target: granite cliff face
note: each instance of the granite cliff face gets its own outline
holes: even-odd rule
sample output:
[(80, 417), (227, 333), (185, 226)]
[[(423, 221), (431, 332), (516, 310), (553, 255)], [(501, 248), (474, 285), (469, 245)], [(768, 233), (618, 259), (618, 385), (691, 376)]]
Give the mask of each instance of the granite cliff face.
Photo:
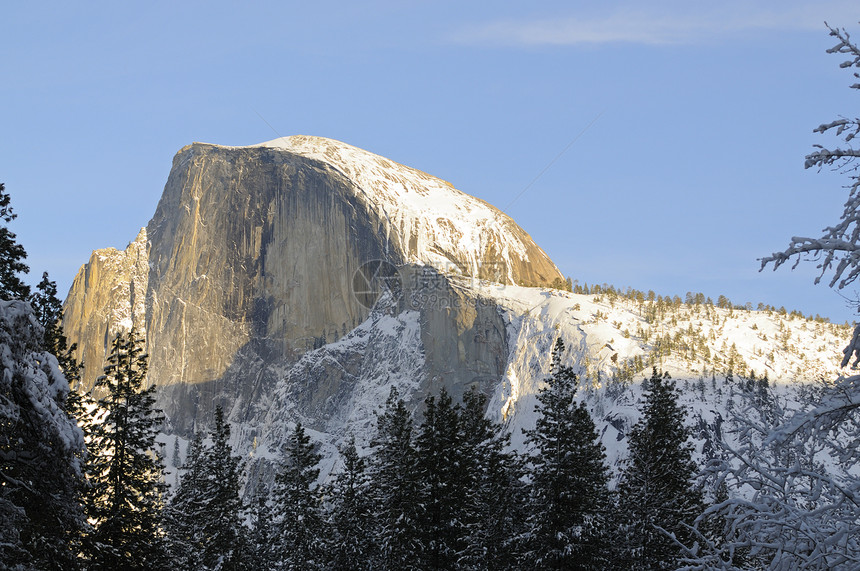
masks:
[[(506, 360), (504, 324), (497, 308), (465, 288), (452, 287), (450, 277), (459, 276), (511, 284), (547, 285), (563, 277), (543, 251), (507, 215), (427, 174), (339, 142), (321, 138), (291, 137), (252, 147), (228, 147), (196, 143), (178, 152), (154, 217), (126, 251), (98, 250), (81, 269), (67, 298), (65, 328), (71, 340), (78, 343), (86, 367), (84, 379), (91, 384), (100, 373), (107, 341), (115, 331), (133, 326), (145, 336), (150, 357), (149, 383), (161, 386), (159, 400), (176, 432), (186, 433), (199, 421), (207, 422), (214, 404), (222, 403), (235, 421), (254, 417), (280, 381), (291, 377), (307, 410), (329, 407), (349, 396), (349, 362), (341, 375), (326, 369), (300, 372), (301, 356), (336, 341), (366, 322), (374, 309), (395, 317), (408, 310), (414, 314), (423, 348), (418, 375), (425, 388), (444, 384), (456, 393), (471, 383), (491, 383), (502, 375)], [(360, 270), (376, 260), (397, 271), (398, 288), (391, 298), (379, 297), (379, 281), (369, 284), (375, 306), (354, 292)]]
[(136, 239), (122, 252), (112, 248), (101, 249), (93, 252), (88, 263), (80, 269), (65, 301), (64, 311), (67, 316), (64, 325), (66, 335), (78, 343), (78, 358), (88, 366), (82, 381), (87, 389), (101, 372), (100, 366), (103, 362), (105, 348), (116, 331), (135, 328), (139, 331), (144, 330), (146, 313), (145, 302), (147, 296), (149, 272), (148, 259), (148, 243), (146, 229), (141, 229)]

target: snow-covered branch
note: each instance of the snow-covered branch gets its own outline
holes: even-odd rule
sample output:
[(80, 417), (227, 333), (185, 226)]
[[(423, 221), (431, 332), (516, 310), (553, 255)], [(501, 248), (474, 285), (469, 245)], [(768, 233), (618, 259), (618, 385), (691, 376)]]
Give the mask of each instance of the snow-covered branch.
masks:
[[(815, 284), (819, 283), (826, 273), (832, 269), (834, 274), (829, 283), (830, 287), (843, 288), (855, 280), (860, 276), (860, 244), (855, 240), (846, 240), (837, 234), (841, 231), (836, 228), (828, 228), (829, 234), (821, 238), (799, 237), (793, 237), (788, 248), (781, 252), (776, 252), (761, 259), (761, 267), (762, 271), (769, 263), (776, 269), (796, 256), (795, 262), (792, 268), (796, 267), (802, 260), (818, 260), (822, 255), (824, 259), (816, 265), (822, 271), (815, 279)], [(851, 223), (856, 225), (851, 234), (860, 233), (860, 225), (855, 221)], [(807, 253), (812, 258), (804, 258)]]
[[(699, 541), (688, 549), (688, 570), (713, 569), (747, 569), (852, 570), (860, 568), (860, 467), (857, 462), (860, 445), (860, 376), (852, 376), (823, 385), (814, 401), (791, 414), (778, 407), (773, 410), (770, 424), (765, 416), (747, 408), (736, 417), (740, 447), (724, 446), (725, 459), (715, 461), (708, 470), (713, 480), (733, 491), (733, 496), (711, 506), (698, 520)], [(720, 528), (719, 541), (708, 539), (707, 529)]]
[[(769, 263), (776, 269), (791, 258), (797, 258), (794, 267), (807, 256), (814, 260), (821, 260), (817, 267), (822, 271), (814, 281), (818, 284), (823, 276), (832, 270), (833, 276), (828, 285), (841, 289), (857, 279), (860, 274), (860, 175), (851, 174), (848, 186), (849, 198), (846, 203), (839, 223), (824, 229), (822, 238), (794, 237), (786, 249), (760, 259), (762, 271)], [(814, 145), (816, 149), (805, 157), (805, 168), (831, 166), (845, 173), (856, 173), (860, 165), (856, 160), (860, 157), (860, 149), (838, 146), (827, 148), (821, 145)], [(860, 119), (842, 117), (818, 126), (813, 132), (821, 134), (831, 133), (842, 139), (843, 143), (850, 144), (860, 132)], [(828, 26), (831, 35), (840, 41), (827, 53), (846, 54), (850, 58), (839, 65), (844, 68), (860, 67), (860, 49), (851, 41), (850, 35), (844, 30)], [(860, 83), (856, 83), (851, 88), (860, 89)]]
[(844, 118), (843, 118), (821, 125), (812, 131), (814, 132), (819, 133), (824, 133), (830, 129), (837, 128), (836, 136), (841, 136), (844, 131), (853, 129), (854, 133), (852, 136), (856, 135), (858, 128), (860, 128), (860, 119), (855, 119), (851, 120)]
[[(821, 150), (812, 153), (806, 156), (805, 164), (805, 168), (810, 168), (814, 166), (820, 166), (834, 163), (838, 161), (845, 161), (854, 159), (860, 157), (860, 150), (852, 149), (843, 149), (837, 148), (832, 150), (821, 148)], [(846, 140), (853, 138), (854, 134), (850, 133), (846, 136)]]
[(830, 31), (830, 35), (835, 37), (840, 41), (837, 45), (827, 50), (827, 53), (836, 54), (848, 54), (850, 58), (839, 65), (843, 68), (850, 67), (860, 67), (860, 49), (850, 39), (850, 35), (846, 30), (832, 27), (826, 24)]
[(860, 325), (856, 325), (854, 329), (851, 340), (848, 346), (843, 350), (844, 356), (840, 366), (844, 368), (848, 365), (852, 356), (856, 357), (853, 364), (852, 362), (852, 367), (856, 368), (859, 363), (860, 365)]

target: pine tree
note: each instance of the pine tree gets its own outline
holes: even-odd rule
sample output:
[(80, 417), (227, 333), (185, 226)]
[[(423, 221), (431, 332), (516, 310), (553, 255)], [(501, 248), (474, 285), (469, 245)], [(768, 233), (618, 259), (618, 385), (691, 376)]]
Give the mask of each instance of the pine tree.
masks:
[[(0, 299), (7, 300), (19, 299), (25, 300), (29, 297), (30, 289), (21, 279), (18, 274), (26, 274), (30, 269), (23, 261), (27, 256), (25, 249), (16, 242), (16, 235), (4, 225), (0, 229)], [(17, 217), (10, 205), (10, 196), (5, 190), (5, 185), (0, 182), (0, 219), (7, 224)]]
[(172, 455), (172, 462), (175, 469), (178, 470), (182, 468), (182, 463), (180, 451), (179, 437), (175, 437)]
[(215, 410), (215, 424), (210, 435), (211, 445), (205, 446), (199, 433), (195, 436), (189, 447), (188, 458), (176, 493), (169, 503), (166, 519), (174, 566), (188, 570), (197, 569), (204, 570), (217, 569), (225, 571), (243, 569), (243, 558), (248, 554), (242, 525), (244, 509), (239, 493), (242, 463), (240, 458), (233, 455), (229, 442), (230, 434), (229, 425), (224, 419), (220, 404)]
[[(56, 330), (43, 320), (37, 304), (30, 306), (17, 301), (2, 304), (0, 334), (3, 373), (0, 377), (0, 522), (0, 568), (73, 569), (77, 567), (76, 553), (84, 523), (80, 499), (83, 483), (81, 460), (85, 452), (83, 435), (67, 410), (68, 384), (59, 372), (51, 355), (62, 356), (47, 339)], [(16, 241), (16, 236), (3, 224), (0, 228), (0, 300), (28, 300), (30, 290), (18, 276), (30, 270), (24, 263), (26, 252)], [(0, 182), (0, 219), (7, 224), (15, 219), (4, 185)]]
[(302, 426), (299, 422), (289, 437), (281, 470), (276, 476), (274, 511), (278, 520), (277, 537), (281, 559), (279, 563), (280, 568), (290, 570), (302, 570), (323, 569), (325, 564), (324, 523), (320, 494), (316, 483), (319, 473), (318, 463), (322, 459)]
[(215, 425), (210, 435), (213, 444), (204, 452), (204, 482), (203, 493), (206, 503), (203, 520), (198, 522), (205, 540), (201, 559), (206, 568), (227, 571), (240, 569), (244, 552), (242, 521), (244, 510), (240, 496), (241, 459), (233, 454), (229, 441), (230, 437), (230, 425), (224, 420), (223, 411), (220, 405), (215, 410)]
[(55, 282), (49, 279), (48, 273), (44, 272), (35, 292), (30, 295), (29, 301), (39, 322), (44, 330), (42, 345), (44, 349), (56, 357), (60, 368), (69, 385), (70, 389), (66, 398), (65, 409), (70, 416), (76, 419), (83, 429), (90, 425), (86, 420), (94, 406), (94, 402), (88, 394), (79, 392), (80, 387), (82, 366), (73, 355), (77, 349), (77, 344), (69, 344), (62, 327), (62, 320), (63, 316), (62, 303), (57, 296), (57, 287)]
[(416, 471), (418, 508), (414, 524), (417, 535), (422, 569), (456, 569), (467, 548), (468, 530), (465, 526), (470, 488), (460, 431), (459, 406), (454, 404), (444, 387), (437, 398), (431, 395), (426, 398), (423, 419), (415, 440), (417, 454)]
[(167, 529), (167, 543), (171, 561), (176, 568), (191, 570), (197, 568), (201, 560), (206, 540), (198, 523), (207, 507), (204, 492), (206, 474), (205, 459), (205, 449), (201, 433), (195, 433), (187, 448), (187, 456), (177, 489), (165, 510), (165, 525)]
[(38, 319), (44, 330), (43, 341), (43, 347), (56, 357), (63, 373), (72, 388), (75, 389), (80, 381), (81, 367), (73, 355), (77, 348), (77, 344), (70, 345), (63, 331), (62, 324), (63, 314), (62, 303), (57, 296), (57, 287), (55, 282), (50, 279), (47, 272), (43, 272), (42, 279), (37, 286), (37, 290), (29, 296), (29, 301)]
[(334, 477), (331, 487), (331, 508), (329, 520), (332, 536), (329, 567), (343, 571), (371, 569), (375, 554), (371, 528), (372, 506), (369, 495), (370, 483), (366, 460), (359, 455), (355, 444), (355, 440), (352, 436), (340, 451), (342, 468)]
[(413, 443), (413, 430), (412, 419), (396, 389), (392, 387), (384, 409), (377, 419), (377, 432), (371, 443), (375, 448), (370, 465), (372, 500), (374, 504), (374, 519), (376, 526), (375, 541), (380, 552), (375, 567), (385, 569), (410, 569), (417, 565), (416, 555), (419, 545), (414, 526), (417, 511), (416, 452)]
[(272, 507), (267, 500), (268, 492), (264, 489), (257, 489), (250, 502), (250, 525), (251, 523), (249, 554), (247, 558), (247, 568), (254, 571), (272, 570), (276, 568), (276, 531), (273, 518)]
[(692, 445), (687, 442), (689, 431), (684, 425), (685, 413), (678, 403), (678, 391), (670, 380), (665, 378), (655, 368), (649, 383), (641, 418), (631, 431), (629, 439), (629, 456), (618, 487), (621, 558), (625, 569), (648, 570), (676, 569), (683, 554), (672, 535), (685, 545), (692, 545), (690, 529), (703, 510), (702, 494), (695, 481), (698, 470), (692, 458)]
[(525, 498), (522, 480), (523, 470), (522, 458), (514, 451), (508, 451), (511, 435), (498, 424), (486, 418), (487, 397), (473, 388), (464, 395), (459, 425), (464, 471), (467, 476), (468, 493), (464, 506), (464, 521), (467, 528), (467, 549), (461, 561), (468, 568), (497, 570), (515, 567), (516, 554), (513, 539), (519, 532), (524, 516)]
[(142, 343), (133, 330), (127, 334), (118, 334), (112, 342), (104, 370), (105, 375), (96, 380), (95, 388), (107, 392), (98, 403), (101, 413), (95, 424), (90, 428), (91, 438), (87, 470), (91, 486), (87, 503), (88, 517), (94, 524), (86, 542), (91, 569), (154, 569), (164, 566), (163, 533), (161, 523), (164, 488), (162, 460), (156, 447), (155, 439), (163, 417), (154, 404), (154, 386), (142, 391), (147, 371), (147, 357), (143, 352)]
[(43, 329), (43, 345), (47, 350), (56, 349), (62, 346), (65, 350), (67, 343), (60, 326), (62, 315), (62, 305), (57, 296), (57, 290), (56, 283), (50, 280), (47, 272), (43, 272), (42, 279), (37, 287), (37, 291), (31, 294), (28, 300)]
[(608, 566), (605, 560), (607, 521), (611, 499), (608, 489), (609, 472), (605, 462), (605, 453), (591, 416), (584, 403), (576, 404), (577, 378), (572, 369), (561, 364), (564, 342), (559, 338), (552, 352), (552, 373), (537, 396), (538, 402), (536, 409), (539, 414), (535, 429), (525, 432), (528, 443), (534, 451), (530, 461), (530, 512), (528, 516), (525, 560), (528, 566), (547, 569), (603, 569)]

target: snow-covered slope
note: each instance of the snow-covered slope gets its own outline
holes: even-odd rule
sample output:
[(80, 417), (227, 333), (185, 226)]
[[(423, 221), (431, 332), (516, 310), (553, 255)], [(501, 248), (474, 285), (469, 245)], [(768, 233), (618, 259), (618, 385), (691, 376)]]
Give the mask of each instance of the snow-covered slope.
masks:
[(731, 412), (757, 399), (766, 378), (769, 398), (778, 400), (782, 409), (791, 410), (820, 382), (834, 380), (840, 373), (841, 350), (850, 335), (849, 327), (778, 312), (716, 307), (708, 304), (661, 304), (645, 301), (615, 294), (584, 295), (552, 290), (473, 282), (475, 290), (497, 302), (507, 320), (510, 351), (506, 368), (491, 401), (488, 414), (507, 425), (512, 432), (514, 446), (524, 447), (523, 429), (534, 428), (536, 395), (549, 371), (551, 349), (559, 336), (568, 348), (563, 362), (580, 373), (581, 397), (587, 401), (599, 426), (610, 462), (615, 468), (626, 453), (626, 433), (638, 418), (638, 407), (643, 395), (642, 381), (651, 376), (653, 367), (670, 374), (683, 392), (682, 400), (689, 409), (687, 421), (695, 430), (698, 452), (705, 457), (713, 449), (714, 439), (726, 438), (725, 422), (732, 416)]
[[(766, 399), (784, 410), (796, 409), (821, 380), (831, 380), (839, 374), (840, 349), (848, 335), (847, 327), (771, 311), (720, 308), (709, 305), (666, 305), (663, 312), (657, 311), (657, 303), (613, 295), (583, 295), (548, 289), (511, 286), (461, 278), (452, 285), (475, 292), (484, 304), (496, 307), (504, 320), (507, 339), (504, 372), (492, 386), (488, 414), (512, 432), (514, 447), (525, 449), (522, 430), (534, 428), (536, 395), (549, 371), (551, 348), (560, 336), (568, 349), (563, 361), (580, 373), (581, 397), (588, 403), (600, 430), (610, 463), (616, 470), (627, 451), (627, 433), (638, 419), (644, 379), (651, 376), (652, 366), (669, 373), (682, 391), (682, 402), (688, 409), (687, 423), (693, 428), (699, 459), (703, 461), (714, 453), (719, 439), (733, 443), (731, 413), (764, 399), (763, 379), (767, 379)], [(273, 459), (287, 432), (298, 420), (315, 428), (314, 433), (326, 457), (323, 476), (336, 464), (337, 448), (350, 434), (366, 445), (373, 433), (375, 417), (392, 385), (406, 398), (418, 418), (427, 387), (418, 311), (406, 311), (397, 316), (378, 313), (339, 341), (307, 353), (295, 367), (282, 372), (273, 403), (262, 422), (243, 426), (234, 443), (240, 449), (256, 438), (256, 456)], [(323, 400), (330, 408), (308, 409), (308, 379), (349, 378), (350, 389), (341, 400)]]

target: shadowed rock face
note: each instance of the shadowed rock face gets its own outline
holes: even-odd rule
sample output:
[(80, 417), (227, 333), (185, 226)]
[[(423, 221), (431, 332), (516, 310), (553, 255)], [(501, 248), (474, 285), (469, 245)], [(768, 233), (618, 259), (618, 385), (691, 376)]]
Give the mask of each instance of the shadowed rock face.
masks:
[[(390, 313), (418, 310), (425, 362), (421, 370), (425, 387), (447, 386), (456, 396), (472, 383), (499, 379), (505, 366), (504, 325), (495, 306), (480, 303), (467, 289), (453, 289), (442, 272), (456, 272), (532, 285), (547, 285), (562, 276), (541, 249), (506, 215), (434, 178), (341, 143), (302, 136), (277, 146), (225, 147), (194, 143), (178, 153), (153, 220), (126, 251), (99, 250), (78, 273), (66, 302), (65, 330), (85, 360), (85, 384), (91, 385), (101, 370), (105, 346), (115, 330), (133, 327), (145, 335), (150, 361), (148, 383), (162, 386), (159, 401), (176, 430), (187, 433), (198, 419), (208, 418), (215, 403), (223, 403), (236, 421), (259, 416), (275, 383), (289, 377), (302, 397), (296, 402), (312, 416), (346, 414), (332, 409), (349, 403), (349, 378), (360, 368), (363, 357), (353, 354), (342, 364), (309, 367), (288, 373), (304, 354), (341, 338), (368, 319), (370, 312), (353, 294), (353, 276), (366, 261), (384, 260), (405, 270), (404, 280), (423, 266), (433, 266), (434, 284), (409, 285), (402, 300), (385, 308)], [(479, 241), (470, 246), (466, 224), (471, 214), (484, 216)], [(427, 216), (402, 215), (396, 204), (415, 198)], [(424, 181), (437, 196), (413, 185)], [(427, 303), (431, 296), (448, 301)]]

